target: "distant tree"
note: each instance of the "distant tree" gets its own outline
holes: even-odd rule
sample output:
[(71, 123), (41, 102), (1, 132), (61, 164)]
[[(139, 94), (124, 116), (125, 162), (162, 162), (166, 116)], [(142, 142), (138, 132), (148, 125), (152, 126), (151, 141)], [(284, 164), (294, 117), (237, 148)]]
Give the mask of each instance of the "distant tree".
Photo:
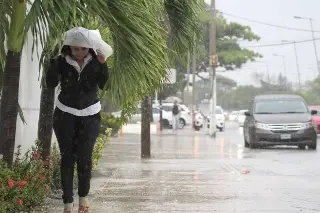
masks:
[[(259, 36), (252, 32), (250, 27), (234, 22), (229, 22), (225, 19), (221, 13), (218, 13), (216, 22), (217, 30), (217, 52), (219, 59), (219, 65), (229, 70), (241, 68), (241, 66), (249, 61), (253, 61), (257, 58), (263, 57), (260, 54), (246, 48), (240, 47), (239, 41), (256, 41), (261, 40)], [(210, 16), (210, 12), (207, 12), (209, 8), (205, 8), (201, 16), (203, 37), (198, 40), (198, 57), (200, 61), (209, 64), (209, 58), (208, 56), (210, 44), (209, 33)]]

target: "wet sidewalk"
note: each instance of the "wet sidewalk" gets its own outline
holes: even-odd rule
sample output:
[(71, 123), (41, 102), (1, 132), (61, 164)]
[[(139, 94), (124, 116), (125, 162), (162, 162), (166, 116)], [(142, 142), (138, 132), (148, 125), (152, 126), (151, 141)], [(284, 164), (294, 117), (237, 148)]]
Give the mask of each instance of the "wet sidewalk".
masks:
[[(277, 213), (318, 212), (320, 208), (320, 201), (318, 192), (320, 175), (319, 168), (307, 167), (301, 162), (301, 158), (308, 162), (319, 160), (319, 153), (297, 150), (254, 150), (244, 149), (242, 145), (243, 139), (237, 128), (233, 127), (223, 133), (219, 133), (215, 140), (203, 133), (195, 133), (190, 130), (183, 130), (177, 135), (168, 132), (162, 136), (152, 136), (152, 159), (140, 159), (140, 135), (129, 135), (111, 139), (109, 146), (105, 148), (103, 158), (100, 162), (98, 170), (94, 174), (92, 189), (90, 196), (92, 213), (141, 213), (145, 212), (152, 213), (163, 212), (183, 213), (187, 212), (194, 213), (198, 212), (205, 213), (217, 212), (222, 213), (255, 213), (268, 212)], [(59, 207), (50, 213), (61, 213), (63, 209)], [(60, 206), (60, 201), (51, 201), (51, 205)], [(315, 175), (317, 179), (311, 183)]]

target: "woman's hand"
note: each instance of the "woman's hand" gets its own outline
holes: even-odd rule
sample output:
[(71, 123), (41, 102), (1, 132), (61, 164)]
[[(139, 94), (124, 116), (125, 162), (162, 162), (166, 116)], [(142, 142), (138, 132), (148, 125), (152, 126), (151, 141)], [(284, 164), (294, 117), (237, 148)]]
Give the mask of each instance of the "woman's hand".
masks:
[(104, 64), (106, 61), (106, 57), (103, 55), (98, 53), (97, 55), (98, 61), (102, 64)]

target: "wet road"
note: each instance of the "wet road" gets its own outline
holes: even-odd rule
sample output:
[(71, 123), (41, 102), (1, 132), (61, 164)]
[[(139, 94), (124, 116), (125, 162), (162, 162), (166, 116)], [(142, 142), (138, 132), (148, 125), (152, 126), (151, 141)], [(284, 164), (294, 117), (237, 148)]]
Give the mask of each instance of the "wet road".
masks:
[(152, 153), (152, 160), (140, 160), (140, 136), (125, 136), (114, 139), (105, 150), (105, 156), (100, 164), (100, 168), (95, 174), (93, 189), (91, 197), (92, 203), (92, 212), (129, 213), (151, 212), (149, 213), (166, 212), (182, 213), (187, 212), (193, 213), (197, 212), (206, 213), (216, 212), (223, 213), (283, 213), (320, 212), (320, 153), (316, 151), (285, 147), (266, 149), (251, 150), (243, 147), (243, 138), (241, 132), (236, 124), (228, 123), (225, 132), (219, 132), (215, 141), (203, 132), (194, 133), (190, 130), (183, 130), (177, 135), (167, 133), (161, 137), (153, 136)]

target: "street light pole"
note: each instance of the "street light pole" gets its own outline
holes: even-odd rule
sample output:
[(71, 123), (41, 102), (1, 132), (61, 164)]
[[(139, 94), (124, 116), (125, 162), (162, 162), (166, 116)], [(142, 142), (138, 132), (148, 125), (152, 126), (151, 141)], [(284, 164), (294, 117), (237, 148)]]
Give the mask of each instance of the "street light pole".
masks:
[(209, 133), (211, 137), (216, 137), (216, 118), (215, 114), (216, 102), (216, 71), (217, 59), (218, 61), (216, 54), (216, 28), (215, 24), (216, 12), (216, 2), (215, 0), (211, 0), (211, 14), (212, 12), (210, 23), (210, 37), (209, 35), (210, 41), (210, 66), (212, 70), (212, 80), (211, 89), (212, 91), (210, 105), (210, 126)]
[(195, 126), (195, 120), (196, 102), (196, 81), (195, 81), (197, 65), (196, 67), (196, 34), (194, 34), (194, 38), (193, 43), (194, 43), (193, 47), (192, 58), (192, 69), (193, 73), (192, 84), (192, 127), (194, 130)]
[(297, 46), (295, 41), (294, 44), (295, 53), (296, 61), (297, 70), (298, 80), (298, 85), (300, 91), (301, 88), (301, 78), (299, 64), (298, 59)]
[(189, 84), (190, 80), (189, 81), (190, 77), (190, 51), (188, 51), (187, 58), (187, 91), (189, 96), (189, 86), (190, 88)]
[(275, 56), (283, 58), (282, 59), (283, 67), (284, 71), (283, 69), (284, 72), (285, 82), (285, 88), (287, 91), (287, 82), (286, 67), (286, 63), (285, 56), (284, 55), (274, 54), (272, 55)]
[(313, 23), (313, 19), (311, 18), (305, 18), (297, 16), (294, 16), (295, 19), (309, 20), (310, 24), (310, 25), (312, 36), (313, 43), (314, 49), (316, 60), (316, 64), (318, 72), (319, 77), (320, 75), (320, 66), (318, 56), (316, 42), (314, 32)]
[(298, 78), (298, 86), (300, 90), (301, 88), (301, 77), (299, 65), (298, 54), (297, 50), (297, 46), (296, 41), (294, 41), (292, 42), (293, 41), (282, 40), (282, 42), (291, 42), (294, 44), (294, 49), (296, 61), (297, 72)]
[(319, 62), (316, 43), (314, 32), (313, 25), (312, 21), (314, 21), (310, 18), (309, 17), (310, 25), (312, 33), (313, 44), (316, 58), (318, 71), (319, 77), (320, 75), (320, 71)]
[(271, 83), (270, 74), (269, 66), (270, 65), (266, 64), (267, 75), (268, 83), (270, 84)]

